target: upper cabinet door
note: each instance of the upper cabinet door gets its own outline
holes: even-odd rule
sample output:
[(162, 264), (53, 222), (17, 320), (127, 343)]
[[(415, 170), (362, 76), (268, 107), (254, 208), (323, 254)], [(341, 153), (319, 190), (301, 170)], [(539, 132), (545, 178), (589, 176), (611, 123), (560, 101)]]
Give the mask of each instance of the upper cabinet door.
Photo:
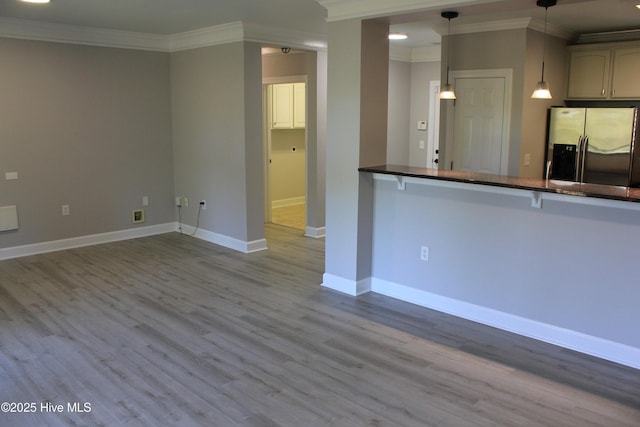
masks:
[(609, 96), (608, 89), (611, 55), (611, 49), (605, 49), (601, 50), (575, 51), (570, 54), (570, 60), (568, 86), (568, 98), (573, 99), (605, 99)]
[(639, 76), (640, 70), (640, 47), (632, 48), (619, 48), (614, 51), (613, 74), (611, 94), (611, 98), (620, 99), (640, 99), (640, 80)]
[(293, 127), (293, 84), (274, 84), (272, 87), (272, 129), (285, 129)]
[(305, 128), (306, 122), (306, 96), (305, 83), (294, 83), (293, 86), (293, 128)]

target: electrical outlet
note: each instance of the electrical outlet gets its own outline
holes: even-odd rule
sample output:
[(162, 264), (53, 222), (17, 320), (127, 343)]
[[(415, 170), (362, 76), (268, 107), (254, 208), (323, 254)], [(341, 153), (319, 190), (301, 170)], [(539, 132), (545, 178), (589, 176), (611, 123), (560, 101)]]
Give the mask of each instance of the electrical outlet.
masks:
[(187, 197), (183, 197), (183, 204), (181, 204), (185, 207), (188, 207), (189, 205), (189, 199)]
[(529, 166), (531, 163), (531, 154), (528, 153), (524, 155), (524, 166)]
[(175, 204), (177, 207), (181, 207), (182, 205), (182, 198), (180, 196), (176, 196), (175, 199)]
[(148, 206), (149, 204), (149, 200), (148, 196), (143, 196), (142, 199), (142, 205), (144, 206)]
[(62, 214), (63, 216), (67, 216), (70, 215), (70, 206), (68, 205), (62, 205), (61, 210), (62, 210)]
[(420, 140), (419, 143), (419, 147), (420, 149), (424, 149), (425, 147), (425, 142), (424, 140)]
[(422, 246), (421, 248), (420, 255), (420, 259), (424, 261), (428, 261), (429, 259), (429, 247), (425, 246)]
[(206, 201), (204, 200), (203, 199), (200, 203), (200, 205), (202, 209), (202, 210), (206, 210)]

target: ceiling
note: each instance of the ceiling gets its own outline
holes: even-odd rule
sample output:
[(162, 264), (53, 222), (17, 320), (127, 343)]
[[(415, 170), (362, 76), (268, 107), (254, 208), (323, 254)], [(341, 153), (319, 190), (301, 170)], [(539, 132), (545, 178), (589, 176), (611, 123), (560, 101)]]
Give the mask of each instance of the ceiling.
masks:
[[(315, 0), (110, 0), (106, 1), (70, 0), (52, 0), (49, 4), (41, 5), (24, 3), (17, 0), (0, 0), (0, 22), (19, 22), (26, 27), (32, 24), (48, 23), (167, 36), (204, 28), (208, 28), (232, 22), (240, 22), (259, 25), (284, 31), (290, 30), (327, 35), (327, 10)], [(558, 5), (549, 9), (548, 14), (549, 27), (575, 35), (588, 33), (640, 29), (640, 10), (635, 7), (640, 0), (558, 0)], [(460, 12), (460, 17), (451, 22), (454, 28), (483, 24), (488, 27), (494, 22), (525, 18), (543, 21), (544, 9), (537, 7), (534, 0), (481, 0), (472, 5), (452, 8)], [(439, 44), (441, 33), (447, 32), (447, 23), (439, 14), (448, 7), (442, 6), (430, 11), (393, 16), (391, 20), (392, 29), (409, 34), (409, 40), (395, 43), (410, 48)]]

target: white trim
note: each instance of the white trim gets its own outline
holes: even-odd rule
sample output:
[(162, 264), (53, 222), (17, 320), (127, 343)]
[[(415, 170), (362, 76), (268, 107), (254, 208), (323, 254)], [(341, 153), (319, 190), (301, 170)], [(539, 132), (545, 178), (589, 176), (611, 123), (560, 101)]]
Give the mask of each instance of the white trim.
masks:
[(182, 224), (182, 233), (212, 243), (243, 253), (252, 253), (268, 249), (266, 239), (260, 239), (253, 241), (245, 241), (221, 234), (198, 228), (197, 232), (194, 227), (190, 225)]
[(277, 208), (298, 205), (307, 203), (306, 202), (306, 197), (304, 196), (300, 196), (291, 198), (286, 199), (274, 200), (272, 202), (272, 209)]
[[(436, 141), (438, 144), (438, 153), (440, 148), (440, 142), (439, 138), (440, 132), (440, 109), (441, 103), (438, 95), (440, 91), (441, 84), (440, 80), (431, 80), (429, 86), (429, 97), (428, 102), (429, 108), (428, 119), (426, 163), (425, 168), (437, 168), (438, 164), (434, 163), (434, 159), (436, 148)], [(438, 156), (438, 161), (440, 161), (441, 156)]]
[(173, 52), (203, 47), (244, 41), (244, 27), (242, 22), (232, 22), (230, 23), (200, 29), (176, 34), (167, 37), (167, 51)]
[(303, 83), (307, 84), (308, 75), (292, 75), (282, 76), (268, 77), (264, 77), (262, 83), (264, 85), (268, 85), (286, 83)]
[[(409, 12), (424, 11), (437, 9), (438, 10), (445, 6), (449, 8), (470, 3), (470, 0), (315, 0), (328, 10), (327, 22), (358, 18), (366, 18), (381, 17), (402, 12), (408, 13)], [(472, 2), (487, 2), (493, 0), (472, 0)]]
[(325, 34), (307, 32), (288, 29), (280, 27), (273, 27), (250, 23), (244, 23), (244, 40), (272, 44), (279, 46), (284, 45), (288, 47), (316, 50), (327, 50), (327, 35)]
[(322, 238), (326, 236), (326, 227), (311, 227), (307, 226), (305, 230), (305, 236), (307, 237), (318, 238)]
[(101, 29), (97, 28), (66, 25), (5, 18), (0, 18), (0, 36), (3, 37), (73, 44), (121, 48), (137, 49), (153, 51), (167, 51), (168, 43), (167, 36), (121, 31)]
[(635, 368), (640, 370), (640, 348), (638, 348), (537, 321), (481, 306), (450, 298), (373, 277), (370, 284), (372, 292), (384, 295), (442, 312), (483, 324), (566, 348), (618, 363)]
[(322, 286), (333, 290), (353, 296), (357, 296), (371, 291), (371, 278), (368, 278), (357, 281), (344, 278), (327, 273), (324, 273)]
[(32, 21), (0, 17), (0, 37), (23, 39), (72, 44), (119, 48), (146, 50), (150, 51), (173, 52), (209, 46), (245, 41), (283, 45), (310, 50), (327, 50), (327, 36), (322, 34), (289, 30), (239, 22), (234, 22), (168, 35), (142, 33)]
[(87, 246), (112, 242), (168, 233), (177, 231), (177, 223), (173, 222), (163, 224), (129, 229), (71, 238), (6, 248), (0, 248), (0, 260), (4, 260), (14, 258), (70, 249)]

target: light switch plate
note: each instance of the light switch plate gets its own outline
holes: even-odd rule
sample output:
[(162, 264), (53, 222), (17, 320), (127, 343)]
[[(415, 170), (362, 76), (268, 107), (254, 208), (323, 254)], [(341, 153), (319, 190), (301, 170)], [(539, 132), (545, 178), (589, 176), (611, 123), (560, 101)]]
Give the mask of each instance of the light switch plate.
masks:
[(6, 172), (5, 175), (5, 180), (17, 180), (18, 178), (18, 172)]
[(418, 121), (417, 125), (417, 129), (420, 130), (427, 130), (427, 121)]

